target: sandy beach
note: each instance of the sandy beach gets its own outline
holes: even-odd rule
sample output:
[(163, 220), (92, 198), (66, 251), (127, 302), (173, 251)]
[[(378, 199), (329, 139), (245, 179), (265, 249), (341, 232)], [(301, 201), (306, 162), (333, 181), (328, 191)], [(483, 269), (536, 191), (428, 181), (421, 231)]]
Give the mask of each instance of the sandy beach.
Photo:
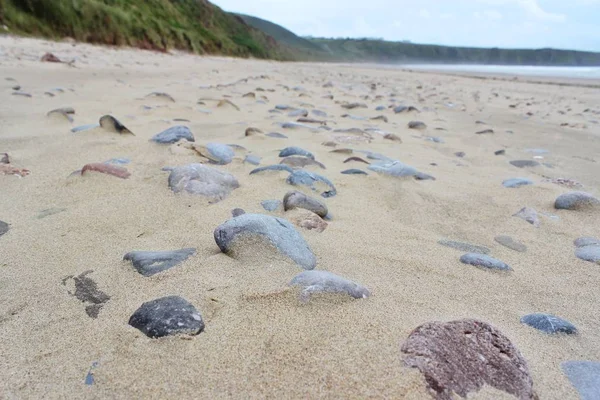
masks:
[[(560, 367), (565, 361), (600, 361), (600, 265), (575, 257), (574, 239), (600, 236), (600, 209), (557, 210), (554, 199), (574, 189), (600, 196), (600, 98), (597, 88), (462, 77), (355, 65), (288, 63), (198, 56), (174, 51), (169, 54), (0, 36), (0, 150), (24, 176), (0, 172), (0, 217), (10, 228), (0, 239), (0, 399), (60, 398), (433, 398), (419, 369), (406, 367), (401, 347), (413, 330), (424, 323), (472, 318), (489, 323), (508, 337), (526, 361), (539, 399), (578, 399), (578, 393)], [(324, 232), (296, 227), (316, 257), (316, 269), (332, 272), (368, 288), (370, 297), (357, 299), (338, 294), (315, 295), (305, 304), (287, 283), (304, 269), (268, 246), (252, 245), (234, 254), (223, 254), (215, 242), (214, 229), (232, 218), (233, 208), (295, 221), (301, 211), (264, 210), (263, 200), (281, 200), (290, 190), (299, 190), (325, 204), (329, 212)], [(181, 296), (196, 307), (206, 326), (200, 334), (150, 338), (127, 322), (144, 302), (171, 295)], [(338, 194), (326, 198), (314, 191), (286, 183), (287, 172), (249, 174), (257, 166), (243, 161), (249, 155), (261, 157), (259, 166), (280, 164), (279, 150), (292, 145), (305, 149), (327, 168), (312, 165), (306, 169), (330, 179)], [(168, 186), (169, 168), (200, 162), (235, 176), (240, 186), (220, 201), (211, 203), (204, 196), (173, 192)], [(159, 145), (149, 139), (176, 124), (189, 127), (198, 146), (214, 143), (238, 145), (232, 163), (213, 166), (186, 142)], [(146, 278), (122, 258), (127, 252), (172, 250), (194, 248), (196, 254), (170, 269)], [(510, 272), (494, 272), (459, 262), (465, 252), (438, 243), (446, 239), (488, 248), (489, 255), (511, 266)], [(524, 314), (550, 313), (575, 324), (578, 334), (546, 334), (520, 322)], [(387, 176), (370, 169), (375, 162), (366, 151), (408, 164), (432, 179)], [(85, 310), (90, 304), (74, 296), (78, 283), (91, 281), (103, 300), (94, 319)], [(71, 132), (74, 127), (97, 123), (103, 115), (113, 115), (135, 135), (120, 134), (100, 128)], [(132, 175), (126, 179), (96, 172), (76, 173), (85, 165), (113, 160)], [(327, 121), (326, 125), (305, 123), (293, 130), (280, 125), (298, 120), (289, 112), (306, 108), (309, 118)], [(539, 227), (513, 215), (526, 206), (538, 211)], [(488, 386), (469, 398), (512, 398)], [(494, 239), (506, 235), (527, 248), (522, 252), (507, 248)], [(513, 189), (502, 186), (510, 178), (527, 178), (533, 183)], [(63, 107), (73, 107), (72, 121), (48, 111)], [(39, 61), (46, 51), (71, 64)], [(510, 161), (533, 160), (535, 165), (519, 169)], [(413, 106), (417, 111), (394, 113), (398, 105)], [(425, 129), (408, 129), (410, 121), (423, 121)], [(340, 174), (353, 167), (368, 175)], [(350, 103), (364, 103), (366, 108), (343, 108)], [(344, 160), (356, 156), (372, 164)], [(244, 135), (251, 126), (263, 133)], [(289, 105), (289, 110), (273, 111), (277, 105)], [(266, 136), (275, 131), (288, 138)], [(147, 96), (159, 92), (173, 97)], [(347, 147), (352, 153), (334, 152)]]

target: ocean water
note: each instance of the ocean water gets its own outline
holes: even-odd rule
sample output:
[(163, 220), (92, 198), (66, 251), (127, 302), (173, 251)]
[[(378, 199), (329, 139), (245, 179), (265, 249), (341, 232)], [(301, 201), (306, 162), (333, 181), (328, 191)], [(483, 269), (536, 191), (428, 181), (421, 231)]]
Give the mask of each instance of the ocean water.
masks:
[(593, 79), (600, 80), (600, 67), (557, 67), (535, 66), (515, 66), (493, 65), (459, 65), (437, 64), (408, 64), (400, 66), (405, 69), (450, 72), (484, 74), (547, 77), (573, 78), (580, 79)]

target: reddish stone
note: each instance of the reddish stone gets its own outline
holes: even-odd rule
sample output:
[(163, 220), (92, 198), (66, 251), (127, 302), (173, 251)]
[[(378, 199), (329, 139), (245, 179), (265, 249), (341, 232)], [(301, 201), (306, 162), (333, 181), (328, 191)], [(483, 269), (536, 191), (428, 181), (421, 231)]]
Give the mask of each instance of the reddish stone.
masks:
[(81, 172), (82, 176), (86, 171), (94, 171), (115, 176), (123, 179), (127, 179), (131, 174), (124, 168), (117, 166), (108, 164), (98, 163), (92, 163), (84, 166)]

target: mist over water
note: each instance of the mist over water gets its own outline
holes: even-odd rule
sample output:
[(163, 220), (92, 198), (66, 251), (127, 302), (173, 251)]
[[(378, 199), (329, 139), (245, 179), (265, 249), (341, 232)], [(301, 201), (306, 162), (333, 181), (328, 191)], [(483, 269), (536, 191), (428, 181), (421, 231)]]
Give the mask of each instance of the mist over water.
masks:
[(400, 66), (403, 68), (417, 70), (422, 70), (448, 72), (455, 72), (487, 74), (515, 75), (545, 77), (577, 78), (578, 79), (596, 79), (600, 80), (600, 67), (563, 67), (541, 66), (522, 66), (500, 65), (460, 65), (438, 64), (406, 64)]

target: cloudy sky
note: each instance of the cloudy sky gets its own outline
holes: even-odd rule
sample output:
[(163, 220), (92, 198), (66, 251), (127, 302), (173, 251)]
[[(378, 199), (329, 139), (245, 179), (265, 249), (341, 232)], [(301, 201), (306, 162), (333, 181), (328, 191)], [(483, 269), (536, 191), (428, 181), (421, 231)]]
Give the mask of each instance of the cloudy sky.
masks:
[(253, 15), (279, 24), (300, 35), (332, 37), (376, 37), (391, 40), (410, 40), (418, 43), (515, 48), (548, 47), (600, 51), (600, 0), (211, 0), (223, 9)]

